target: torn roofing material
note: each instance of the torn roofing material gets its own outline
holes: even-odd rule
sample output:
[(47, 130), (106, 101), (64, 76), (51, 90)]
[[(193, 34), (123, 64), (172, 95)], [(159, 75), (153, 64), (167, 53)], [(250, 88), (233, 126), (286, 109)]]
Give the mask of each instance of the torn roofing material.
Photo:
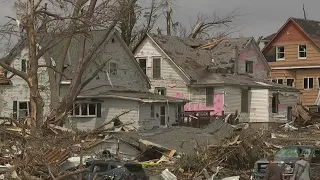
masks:
[(209, 43), (208, 41), (195, 39), (185, 38), (181, 38), (173, 36), (162, 35), (154, 34), (149, 34), (149, 36), (164, 52), (188, 77), (189, 79), (194, 80), (198, 80), (197, 78), (201, 72), (205, 70), (209, 66), (213, 66), (226, 68), (227, 67), (231, 68), (234, 66), (235, 54), (234, 47), (238, 47), (240, 53), (247, 45), (253, 38), (225, 38), (219, 41), (214, 45), (207, 49), (201, 48), (205, 45)]
[(229, 125), (222, 122), (214, 122), (210, 126), (204, 129), (188, 127), (170, 127), (162, 129), (154, 130), (151, 132), (117, 132), (112, 135), (119, 137), (118, 138), (124, 139), (129, 142), (132, 141), (139, 142), (140, 139), (148, 141), (161, 146), (167, 149), (175, 149), (179, 153), (185, 153), (189, 154), (194, 153), (197, 146), (205, 146), (214, 144), (219, 142), (225, 138), (231, 136), (229, 135), (233, 132), (233, 128)]
[(265, 80), (257, 79), (252, 77), (248, 75), (225, 74), (212, 73), (208, 73), (204, 75), (202, 79), (190, 85), (190, 86), (199, 87), (205, 87), (209, 85), (212, 86), (226, 86), (224, 85), (231, 86), (241, 86), (255, 88), (259, 88), (276, 90), (299, 91), (297, 88), (281, 84), (275, 83)]
[(144, 102), (163, 102), (168, 103), (166, 102), (182, 103), (189, 102), (188, 100), (172, 97), (160, 95), (155, 94), (150, 92), (146, 92), (130, 90), (123, 88), (119, 87), (115, 88), (110, 88), (110, 86), (100, 86), (98, 87), (83, 91), (79, 94), (78, 98), (119, 98), (123, 99), (134, 100)]

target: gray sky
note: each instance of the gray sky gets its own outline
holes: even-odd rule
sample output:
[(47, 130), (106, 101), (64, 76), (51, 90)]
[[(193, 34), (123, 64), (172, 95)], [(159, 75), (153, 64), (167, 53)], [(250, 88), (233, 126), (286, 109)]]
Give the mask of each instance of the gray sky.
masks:
[[(235, 23), (240, 25), (240, 31), (232, 35), (237, 36), (241, 35), (246, 36), (252, 36), (257, 37), (261, 35), (266, 36), (278, 30), (285, 22), (290, 17), (303, 17), (302, 5), (304, 2), (308, 20), (309, 19), (320, 20), (320, 14), (318, 9), (320, 8), (320, 0), (171, 0), (175, 3), (174, 10), (174, 22), (178, 21), (189, 27), (190, 22), (195, 22), (199, 12), (205, 13), (211, 15), (214, 10), (219, 15), (223, 15), (234, 10), (237, 7), (240, 14), (245, 14), (245, 16), (240, 17)], [(7, 19), (3, 16), (9, 15), (13, 16), (12, 5), (14, 0), (0, 0), (2, 3), (0, 7), (0, 22), (1, 24)], [(157, 25), (163, 26), (164, 22), (160, 21)], [(140, 0), (145, 2), (149, 2), (152, 0)]]

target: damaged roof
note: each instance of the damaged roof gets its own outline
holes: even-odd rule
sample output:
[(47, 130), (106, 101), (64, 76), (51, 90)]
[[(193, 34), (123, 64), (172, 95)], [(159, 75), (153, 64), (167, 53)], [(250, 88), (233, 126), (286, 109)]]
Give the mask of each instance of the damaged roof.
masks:
[(79, 94), (78, 98), (117, 98), (147, 102), (172, 102), (181, 103), (188, 102), (188, 100), (172, 97), (154, 94), (155, 93), (147, 92), (137, 91), (125, 89), (124, 87), (115, 87), (113, 88), (109, 86), (100, 86), (98, 87), (83, 91)]
[(190, 85), (193, 86), (209, 86), (207, 85), (216, 86), (230, 85), (237, 86), (241, 86), (250, 87), (255, 88), (253, 87), (259, 88), (277, 90), (300, 91), (297, 88), (276, 83), (265, 80), (257, 79), (252, 77), (248, 75), (244, 75), (228, 74), (229, 73), (224, 74), (210, 73), (206, 73), (201, 80)]
[(203, 45), (209, 44), (209, 41), (196, 39), (183, 38), (172, 36), (153, 34), (149, 34), (149, 37), (161, 48), (178, 67), (178, 69), (181, 69), (190, 80), (198, 80), (199, 75), (208, 67), (206, 66), (212, 66), (224, 68), (231, 68), (234, 66), (235, 54), (235, 47), (238, 47), (239, 51), (239, 55), (240, 53), (253, 38), (227, 38), (216, 40), (216, 44), (213, 45), (205, 49)]
[(153, 143), (158, 144), (168, 149), (174, 149), (178, 152), (189, 153), (194, 153), (194, 150), (198, 145), (201, 146), (211, 145), (217, 143), (225, 138), (230, 136), (234, 129), (231, 125), (225, 123), (221, 120), (216, 120), (218, 121), (212, 123), (204, 129), (189, 127), (180, 126), (174, 127), (176, 126), (155, 130), (151, 132), (137, 133), (139, 132), (115, 132), (113, 135), (126, 141), (137, 145), (140, 139), (149, 141)]

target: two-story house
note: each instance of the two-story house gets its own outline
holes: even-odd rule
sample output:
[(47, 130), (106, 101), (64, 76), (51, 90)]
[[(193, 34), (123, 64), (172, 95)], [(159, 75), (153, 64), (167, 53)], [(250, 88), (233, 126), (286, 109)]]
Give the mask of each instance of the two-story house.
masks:
[(320, 28), (320, 21), (309, 20), (296, 18), (289, 18), (285, 24), (278, 30), (278, 32), (266, 38), (266, 45), (262, 51), (266, 58), (272, 70), (271, 73), (271, 80), (276, 83), (283, 84), (290, 86), (294, 86), (301, 91), (301, 104), (307, 106), (314, 111), (318, 111), (318, 106), (320, 106)]
[[(74, 107), (65, 126), (82, 130), (93, 129), (98, 127), (116, 117), (120, 115), (119, 119), (125, 124), (139, 130), (143, 130), (161, 126), (169, 126), (177, 121), (177, 114), (184, 109), (178, 107), (184, 106), (184, 100), (176, 98), (157, 95), (149, 92), (150, 85), (148, 77), (144, 73), (135, 59), (132, 53), (126, 45), (117, 31), (113, 31), (108, 39), (101, 47), (94, 56), (94, 60), (89, 64), (83, 77), (83, 80), (90, 77), (99, 68), (103, 61), (109, 60), (106, 66), (81, 92), (74, 103)], [(28, 116), (30, 112), (29, 96), (30, 92), (27, 83), (20, 77), (11, 73), (4, 73), (0, 83), (0, 116), (5, 118), (22, 119)], [(74, 38), (68, 50), (68, 54), (63, 73), (65, 77), (61, 82), (60, 87), (60, 93), (59, 97), (53, 97), (58, 99), (63, 97), (71, 83), (72, 78), (75, 73), (75, 69), (82, 55), (82, 47), (84, 38), (87, 38), (86, 47), (90, 48), (91, 44), (99, 42), (106, 32), (102, 30), (100, 31), (93, 31), (90, 37), (79, 36)], [(19, 41), (9, 54), (6, 63), (18, 70), (28, 72), (28, 50), (23, 41)], [(40, 83), (41, 94), (45, 102), (45, 115), (50, 112), (50, 97), (48, 68), (40, 68), (38, 74)], [(53, 63), (63, 57), (62, 51), (66, 46), (63, 44), (58, 44), (47, 52), (47, 54), (40, 58), (39, 65), (46, 65), (46, 57)], [(45, 43), (39, 40), (39, 46)]]
[(149, 77), (151, 84), (151, 92), (159, 94), (188, 99), (190, 102), (183, 107), (186, 112), (211, 111), (211, 115), (220, 115), (228, 113), (238, 113), (240, 118), (244, 122), (254, 122), (262, 124), (268, 124), (271, 122), (285, 122), (291, 118), (290, 114), (293, 106), (295, 105), (299, 98), (298, 90), (294, 88), (267, 81), (270, 70), (269, 66), (266, 61), (257, 44), (253, 38), (224, 38), (211, 41), (182, 38), (171, 36), (153, 34), (149, 34), (146, 38), (138, 44), (135, 49), (134, 54), (145, 74)]

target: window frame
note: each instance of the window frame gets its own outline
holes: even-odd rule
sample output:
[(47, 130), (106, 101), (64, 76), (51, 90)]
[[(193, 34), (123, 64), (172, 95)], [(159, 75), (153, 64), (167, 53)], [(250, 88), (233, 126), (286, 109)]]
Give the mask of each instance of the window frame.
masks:
[(246, 73), (251, 74), (252, 74), (254, 70), (253, 71), (254, 63), (255, 62), (246, 60), (245, 63), (245, 69)]
[[(156, 92), (153, 92), (157, 95), (161, 95), (166, 96), (167, 94), (167, 89), (164, 87), (155, 87), (154, 91)], [(160, 92), (163, 91), (165, 92), (163, 94), (159, 94), (159, 90)]]
[(320, 76), (318, 77), (317, 78), (318, 89), (320, 89)]
[[(17, 101), (17, 112), (16, 110), (17, 114), (17, 119), (24, 118), (28, 117), (30, 114), (30, 101), (28, 100), (20, 100), (22, 101)], [(20, 103), (26, 103), (27, 107), (27, 109), (23, 109), (23, 110), (27, 110), (27, 114), (26, 117), (20, 117)]]
[[(305, 90), (314, 89), (314, 78), (312, 77), (305, 77), (303, 79), (303, 89)], [(305, 88), (305, 79), (308, 79), (308, 88)], [(313, 80), (312, 79), (313, 85), (311, 89), (310, 87), (310, 80), (312, 78)]]
[[(108, 73), (111, 75), (118, 75), (118, 63), (114, 62), (109, 62), (108, 65)], [(115, 67), (111, 68), (111, 64), (113, 64), (117, 67), (113, 68)]]
[[(214, 87), (206, 87), (205, 90), (206, 95), (205, 93), (206, 97), (205, 95), (206, 104), (206, 107), (214, 107)], [(212, 88), (212, 91), (210, 91), (210, 96), (213, 96), (209, 98), (208, 97), (208, 91), (211, 90)], [(213, 102), (211, 102), (209, 104), (209, 100)]]
[[(97, 117), (98, 115), (98, 103), (93, 102), (91, 103), (86, 103), (78, 102), (80, 103), (75, 103), (73, 104), (72, 117)], [(95, 106), (95, 113), (94, 115), (90, 114), (90, 104), (94, 104)], [(81, 106), (85, 104), (87, 107), (86, 106), (87, 110), (87, 115), (83, 115), (82, 113), (82, 109)], [(78, 107), (79, 112), (78, 116), (76, 113), (75, 115), (75, 112)], [(80, 105), (78, 106), (76, 108), (76, 105)]]
[[(286, 78), (286, 85), (288, 86), (295, 87), (295, 78)], [(289, 85), (288, 84), (288, 80), (293, 80), (292, 85), (293, 86)]]
[[(298, 47), (298, 59), (307, 59), (307, 45), (305, 44), (299, 44)], [(300, 51), (300, 46), (305, 46), (305, 51)], [(300, 57), (300, 53), (305, 53), (305, 57)]]
[(27, 73), (28, 73), (29, 63), (30, 62), (26, 59), (21, 59), (21, 71)]
[(280, 84), (279, 81), (280, 80), (284, 81), (281, 83), (284, 84), (285, 79), (283, 78), (273, 78), (275, 79), (271, 79), (271, 82), (275, 83)]
[[(139, 65), (142, 70), (146, 75), (147, 72), (147, 58), (137, 58)], [(143, 68), (142, 69), (140, 61), (143, 60), (145, 61), (145, 67)]]
[[(161, 79), (162, 77), (162, 71), (161, 73), (162, 69), (162, 58), (160, 57), (153, 57), (152, 60), (152, 78), (155, 79)], [(159, 60), (159, 68), (155, 68), (155, 59)], [(158, 75), (156, 78), (155, 75), (155, 70), (159, 70), (159, 78)]]
[[(280, 60), (278, 61), (285, 60), (285, 46), (279, 45), (280, 46), (276, 46), (276, 59), (277, 61)], [(279, 58), (278, 55), (279, 53), (283, 53), (283, 58)], [(283, 52), (279, 52), (279, 49), (277, 49), (281, 47), (283, 47)]]

